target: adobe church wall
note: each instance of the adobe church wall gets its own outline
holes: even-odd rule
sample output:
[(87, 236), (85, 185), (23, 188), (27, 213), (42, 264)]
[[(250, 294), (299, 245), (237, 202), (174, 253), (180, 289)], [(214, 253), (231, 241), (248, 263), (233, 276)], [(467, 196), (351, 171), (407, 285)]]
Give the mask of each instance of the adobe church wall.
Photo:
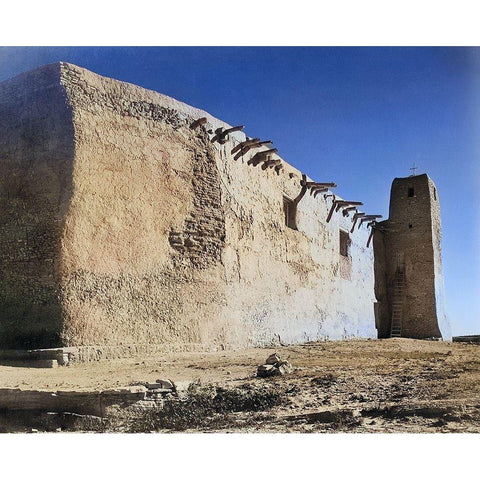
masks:
[[(279, 175), (273, 170), (247, 165), (253, 151), (234, 161), (230, 153), (234, 145), (243, 139), (237, 133), (237, 138), (223, 146), (217, 146), (217, 161), (222, 180), (221, 186), (226, 215), (226, 245), (222, 257), (225, 264), (228, 302), (223, 311), (226, 325), (230, 324), (229, 336), (235, 335), (237, 342), (258, 345), (310, 341), (324, 338), (337, 339), (352, 337), (375, 337), (373, 302), (373, 251), (366, 247), (369, 233), (365, 224), (350, 235), (351, 244), (348, 258), (339, 254), (340, 229), (350, 233), (353, 217), (344, 217), (341, 212), (335, 213), (330, 222), (326, 222), (333, 198), (325, 198), (322, 193), (315, 198), (307, 192), (298, 205), (297, 220), (298, 231), (285, 226), (283, 209), (283, 195), (293, 200), (301, 191), (302, 173), (285, 163)], [(319, 181), (332, 181), (322, 177)]]
[(286, 164), (287, 171), (278, 175), (272, 170), (247, 165), (247, 157), (234, 161), (230, 150), (246, 136), (236, 132), (225, 145), (213, 144), (202, 129), (189, 129), (190, 120), (206, 115), (212, 129), (228, 125), (202, 112), (177, 102), (170, 110), (171, 99), (135, 86), (102, 77), (65, 64), (63, 78), (73, 106), (77, 150), (74, 175), (75, 195), (67, 218), (62, 270), (65, 276), (66, 341), (72, 344), (98, 344), (179, 342), (208, 344), (253, 345), (355, 336), (374, 336), (373, 307), (373, 253), (366, 246), (368, 232), (365, 226), (352, 233), (349, 260), (339, 255), (339, 229), (351, 230), (351, 219), (336, 213), (329, 224), (325, 222), (331, 201), (321, 195), (315, 199), (307, 194), (298, 206), (298, 232), (285, 227), (282, 210), (283, 194), (295, 199), (300, 191), (301, 173)]
[(71, 175), (74, 153), (72, 113), (66, 101), (65, 91), (60, 83), (60, 68), (57, 63), (23, 74), (0, 84), (0, 348), (45, 348), (59, 345), (62, 326), (62, 306), (59, 298), (60, 280), (58, 273), (58, 262), (64, 217), (68, 208), (71, 195)]
[(70, 345), (113, 345), (175, 343), (213, 343), (220, 329), (216, 327), (220, 303), (224, 301), (222, 283), (225, 274), (219, 258), (224, 236), (224, 221), (213, 148), (206, 135), (191, 130), (183, 115), (165, 105), (163, 96), (138, 87), (102, 77), (76, 67), (63, 64), (62, 78), (74, 110), (76, 152), (73, 179), (75, 193), (67, 217), (62, 253), (63, 301), (65, 312), (64, 341)]
[[(45, 122), (58, 144), (51, 143), (60, 158), (70, 145), (69, 170), (57, 159), (59, 188), (56, 176), (37, 198), (48, 198), (48, 214), (58, 218), (55, 241), (50, 244), (55, 251), (54, 274), (58, 312), (56, 329), (63, 345), (102, 345), (113, 346), (143, 345), (240, 346), (298, 342), (322, 338), (375, 337), (373, 250), (366, 247), (369, 232), (365, 224), (351, 234), (348, 258), (339, 254), (340, 229), (349, 233), (353, 219), (338, 212), (326, 223), (332, 199), (306, 194), (298, 206), (296, 231), (284, 225), (283, 196), (294, 199), (301, 191), (301, 173), (286, 163), (278, 176), (274, 170), (247, 165), (249, 155), (234, 161), (230, 150), (246, 136), (236, 131), (225, 145), (214, 144), (205, 130), (190, 128), (191, 120), (206, 116), (211, 129), (230, 126), (204, 112), (160, 94), (104, 77), (63, 62), (59, 67), (58, 91), (63, 95), (61, 105), (53, 104)], [(35, 215), (37, 205), (29, 204), (29, 215)], [(65, 132), (58, 133), (58, 125), (64, 125)], [(11, 145), (24, 142), (19, 138)]]

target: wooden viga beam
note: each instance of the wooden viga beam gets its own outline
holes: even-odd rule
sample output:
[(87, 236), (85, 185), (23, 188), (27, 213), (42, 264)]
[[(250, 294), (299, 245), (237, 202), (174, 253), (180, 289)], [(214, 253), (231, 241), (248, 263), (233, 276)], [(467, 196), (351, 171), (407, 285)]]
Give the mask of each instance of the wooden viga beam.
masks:
[(363, 212), (357, 212), (353, 217), (353, 223), (352, 227), (350, 231), (350, 233), (353, 233), (355, 227), (358, 219), (364, 217), (366, 214)]
[(270, 140), (266, 141), (259, 141), (256, 143), (252, 144), (249, 146), (243, 148), (235, 154), (234, 159), (235, 160), (236, 160), (247, 153), (250, 149), (258, 148), (264, 145), (272, 144), (273, 143)]
[(251, 145), (254, 145), (261, 141), (260, 140), (259, 138), (250, 138), (240, 143), (233, 147), (232, 151), (231, 149), (231, 154), (233, 154), (239, 151), (246, 149)]
[(315, 189), (311, 189), (310, 192), (311, 196), (312, 194), (312, 192), (315, 199), (319, 193), (327, 192), (328, 190), (328, 188), (326, 187), (320, 187)]
[(319, 187), (336, 188), (337, 186), (338, 185), (333, 182), (307, 182), (304, 184), (308, 187), (307, 188)]
[(196, 129), (197, 127), (205, 125), (207, 122), (207, 118), (205, 117), (201, 117), (194, 121), (190, 126), (191, 129)]
[(369, 248), (371, 241), (373, 237), (374, 231), (373, 227), (370, 232), (370, 234), (367, 241), (366, 247)]
[(228, 135), (236, 131), (242, 131), (244, 128), (243, 124), (239, 126), (237, 126), (226, 129), (224, 129), (221, 127), (214, 132), (216, 133), (215, 137), (212, 138), (212, 142), (218, 141), (218, 143), (222, 144), (226, 143), (228, 139)]
[(367, 242), (366, 246), (367, 248), (371, 245), (370, 244), (373, 237), (375, 228), (374, 227), (376, 224), (376, 220), (372, 220), (367, 224), (367, 228), (371, 228), (371, 229)]
[(262, 141), (258, 138), (252, 138), (244, 141), (235, 146), (231, 151), (231, 154), (234, 154), (240, 151), (244, 153), (246, 153), (249, 149), (258, 147), (263, 145), (272, 143), (270, 140)]
[(281, 164), (281, 160), (279, 159), (271, 159), (264, 161), (264, 162), (262, 166), (261, 165), (262, 170), (266, 170), (268, 168), (273, 168), (273, 167)]
[[(371, 229), (369, 237), (366, 244), (367, 248), (368, 248), (370, 244), (373, 237), (376, 223), (377, 223), (375, 219), (373, 219), (367, 224), (367, 228), (371, 227)], [(375, 217), (380, 217), (381, 219), (381, 216), (377, 216)]]
[(335, 183), (331, 182), (326, 183), (316, 182), (306, 182), (305, 185), (310, 191), (310, 195), (314, 195), (315, 198), (319, 193), (321, 193), (326, 191), (330, 188), (336, 188), (337, 186)]
[(366, 216), (367, 215), (363, 212), (358, 212), (355, 214), (354, 215), (353, 219), (356, 220), (359, 218)]
[(378, 218), (382, 218), (382, 215), (366, 215), (360, 219), (360, 222), (359, 227), (366, 221), (373, 221), (377, 219)]
[(253, 165), (255, 168), (260, 162), (264, 161), (269, 160), (269, 156), (273, 154), (278, 152), (278, 149), (274, 148), (274, 149), (265, 150), (260, 152), (257, 152), (253, 157), (248, 160), (247, 165)]
[(351, 210), (357, 210), (357, 207), (355, 206), (351, 206), (349, 207), (343, 208), (342, 211), (343, 216), (347, 216)]
[(335, 211), (338, 211), (343, 208), (349, 206), (360, 206), (364, 204), (361, 202), (354, 202), (350, 201), (338, 200), (336, 203)]
[(363, 203), (361, 202), (350, 201), (340, 200), (334, 200), (326, 221), (329, 222), (335, 210), (338, 211), (339, 208), (343, 206), (358, 205), (363, 205)]

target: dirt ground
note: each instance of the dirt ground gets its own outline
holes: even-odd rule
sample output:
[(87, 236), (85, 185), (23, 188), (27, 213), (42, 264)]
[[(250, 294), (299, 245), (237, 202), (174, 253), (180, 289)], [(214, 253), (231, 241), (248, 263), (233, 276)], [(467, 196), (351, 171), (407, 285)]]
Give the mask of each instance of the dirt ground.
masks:
[[(105, 431), (263, 432), (350, 432), (355, 433), (418, 432), (480, 432), (480, 345), (402, 339), (319, 342), (284, 347), (208, 353), (182, 353), (74, 365), (52, 369), (25, 368), (11, 364), (0, 366), (0, 387), (47, 390), (97, 390), (155, 381), (160, 378), (171, 379), (178, 384), (193, 383), (182, 399), (174, 399), (163, 414), (163, 422), (152, 412), (142, 418), (125, 416), (120, 411), (116, 419), (111, 419)], [(265, 379), (256, 377), (256, 369), (274, 351), (292, 364), (294, 371), (290, 374)]]

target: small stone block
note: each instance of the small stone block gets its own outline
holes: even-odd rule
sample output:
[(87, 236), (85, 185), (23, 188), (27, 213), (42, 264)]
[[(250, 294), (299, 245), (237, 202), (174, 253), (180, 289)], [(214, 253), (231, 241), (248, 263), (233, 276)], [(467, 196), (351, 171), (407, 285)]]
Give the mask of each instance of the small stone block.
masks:
[(157, 379), (156, 382), (156, 383), (160, 385), (160, 386), (156, 388), (168, 389), (174, 389), (174, 385), (172, 381), (170, 380), (161, 379)]
[(191, 381), (177, 381), (176, 383), (175, 381), (174, 389), (177, 391), (187, 391), (192, 383)]
[(273, 365), (281, 361), (281, 360), (277, 353), (274, 353), (267, 358), (266, 363), (266, 364)]
[(276, 374), (275, 370), (278, 370), (272, 365), (266, 364), (264, 365), (260, 365), (257, 369), (257, 376), (260, 377), (267, 377), (272, 376)]
[(292, 373), (293, 369), (290, 363), (286, 362), (281, 362), (277, 367), (280, 374), (282, 375), (290, 373)]
[(59, 365), (65, 366), (69, 364), (69, 357), (67, 353), (61, 353), (57, 355), (57, 361)]
[(36, 360), (34, 366), (38, 368), (57, 368), (58, 366), (58, 361), (56, 360), (52, 360), (48, 359), (50, 360)]
[(147, 389), (152, 390), (156, 390), (162, 388), (162, 384), (158, 382), (156, 383), (151, 383), (149, 382), (145, 385)]

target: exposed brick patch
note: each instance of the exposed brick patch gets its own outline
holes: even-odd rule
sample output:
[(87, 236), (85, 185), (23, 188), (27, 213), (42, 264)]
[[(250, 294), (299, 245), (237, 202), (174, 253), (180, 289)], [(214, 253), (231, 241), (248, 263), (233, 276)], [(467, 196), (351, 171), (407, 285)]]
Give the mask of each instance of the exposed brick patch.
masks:
[(183, 231), (170, 231), (169, 238), (170, 245), (194, 266), (200, 268), (204, 268), (221, 259), (221, 253), (225, 243), (225, 220), (221, 202), (221, 196), (220, 181), (213, 153), (208, 148), (204, 151), (194, 150), (194, 162), (192, 183), (194, 195), (193, 210), (185, 220)]

